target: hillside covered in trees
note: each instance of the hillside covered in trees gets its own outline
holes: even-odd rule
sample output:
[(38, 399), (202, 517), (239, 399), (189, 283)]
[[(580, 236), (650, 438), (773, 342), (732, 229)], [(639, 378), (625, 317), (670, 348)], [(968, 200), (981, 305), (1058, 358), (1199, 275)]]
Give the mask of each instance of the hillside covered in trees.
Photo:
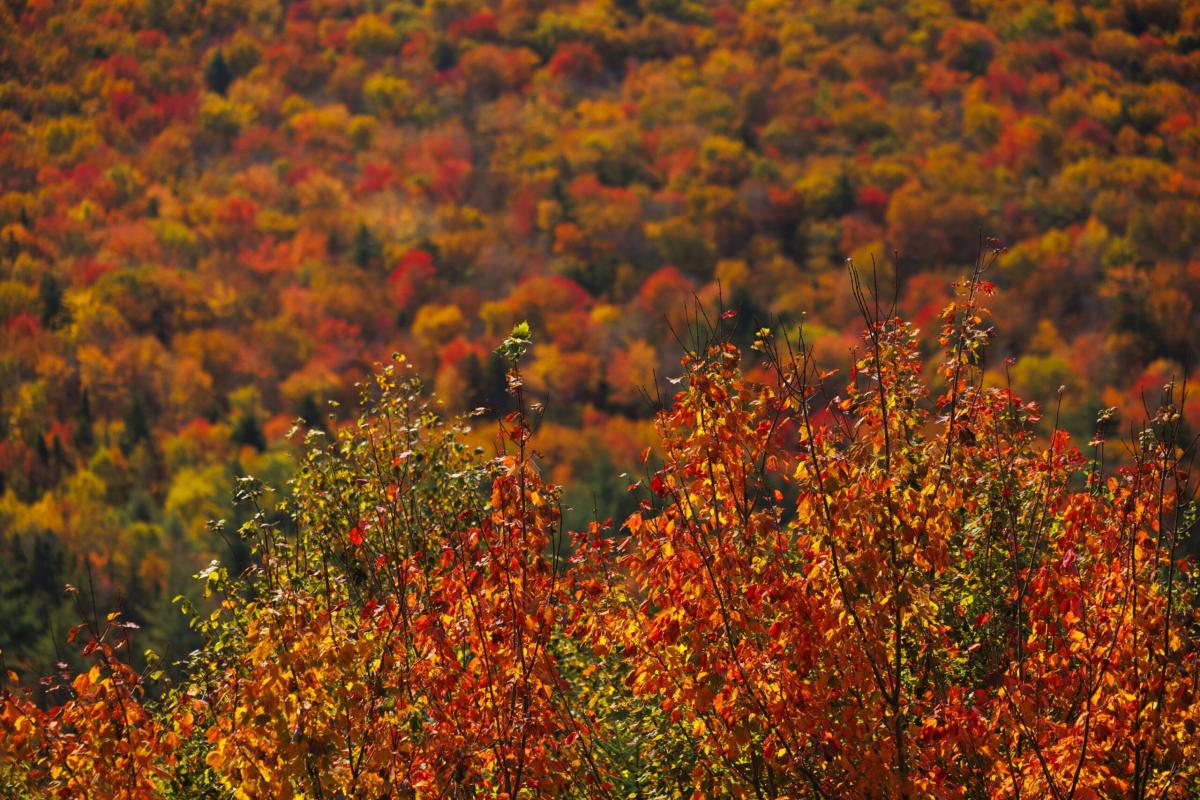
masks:
[(232, 499), (248, 473), (282, 490), (304, 451), (284, 438), (297, 417), (334, 435), (329, 402), (343, 420), (356, 416), (358, 389), (393, 352), (405, 352), (449, 414), (484, 409), (469, 443), (489, 447), (496, 419), (513, 408), (496, 346), (516, 322), (528, 320), (536, 338), (522, 369), (547, 481), (565, 484), (568, 527), (583, 528), (594, 511), (621, 519), (638, 507), (626, 489), (646, 447), (661, 459), (650, 398), (670, 397), (693, 301), (733, 311), (731, 340), (746, 349), (759, 325), (776, 319), (792, 336), (803, 318), (815, 365), (843, 369), (865, 348), (844, 262), (880, 260), (880, 288), (919, 329), (934, 330), (958, 277), (993, 235), (1009, 249), (985, 277), (1000, 289), (993, 308), (1003, 323), (982, 364), (983, 379), (1058, 409), (1059, 425), (1084, 443), (1100, 410), (1114, 406), (1119, 427), (1144, 415), (1143, 399), (1200, 359), (1200, 96), (1200, 4), (1165, 0), (1089, 2), (868, 2), (628, 0), (572, 2), (171, 0), (34, 2), (0, 4), (0, 619), (6, 666), (41, 675), (62, 656), (55, 647), (79, 617), (66, 582), (146, 629), (136, 640), (172, 661), (202, 642), (171, 600), (193, 592), (191, 575), (217, 556), (235, 573), (252, 560), (247, 544), (208, 525), (218, 519), (234, 532), (251, 514)]

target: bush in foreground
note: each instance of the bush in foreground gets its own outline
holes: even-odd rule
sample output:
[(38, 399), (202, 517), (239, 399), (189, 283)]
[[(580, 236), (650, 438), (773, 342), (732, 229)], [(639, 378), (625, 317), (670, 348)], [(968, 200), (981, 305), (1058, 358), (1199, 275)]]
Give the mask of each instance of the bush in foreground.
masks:
[[(1200, 619), (1184, 544), (1197, 518), (1180, 390), (1171, 385), (1116, 470), (1105, 470), (1105, 444), (1098, 435), (1083, 455), (1056, 426), (1048, 440), (1038, 435), (1039, 410), (1002, 387), (983, 387), (988, 285), (976, 270), (941, 317), (942, 365), (935, 376), (921, 374), (920, 331), (882, 311), (851, 276), (866, 325), (862, 354), (835, 395), (830, 374), (818, 373), (804, 343), (759, 331), (756, 366), (720, 335), (722, 322), (683, 361), (682, 388), (658, 416), (661, 466), (643, 477), (648, 496), (618, 531), (596, 522), (565, 550), (557, 490), (540, 480), (528, 417), (519, 410), (502, 420), (493, 459), (468, 445), (465, 423), (439, 419), (399, 363), (382, 371), (369, 391), (368, 414), (324, 442), (316, 435), (286, 503), (260, 512), (241, 531), (258, 549), (257, 567), (233, 579), (216, 566), (202, 575), (220, 608), (199, 622), (208, 644), (191, 659), (187, 680), (154, 704), (144, 699), (145, 678), (122, 664), (119, 620), (84, 628), (95, 668), (62, 682), (54, 709), (41, 710), (14, 689), (0, 698), (0, 788), (24, 797), (631, 797), (1004, 798), (1185, 797), (1196, 789), (1200, 758)], [(519, 362), (529, 333), (518, 329), (502, 348), (518, 408), (523, 408)], [(246, 480), (243, 499), (262, 503), (262, 486)]]

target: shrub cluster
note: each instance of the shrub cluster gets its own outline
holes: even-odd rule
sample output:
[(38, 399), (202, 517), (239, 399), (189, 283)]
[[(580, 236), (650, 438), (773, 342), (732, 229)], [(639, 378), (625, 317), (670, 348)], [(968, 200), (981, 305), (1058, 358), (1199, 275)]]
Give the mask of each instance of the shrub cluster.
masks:
[(184, 680), (150, 701), (151, 678), (124, 665), (129, 632), (116, 616), (80, 627), (91, 670), (51, 682), (49, 710), (14, 689), (0, 694), (0, 789), (21, 797), (199, 798), (474, 797), (1150, 798), (1195, 796), (1200, 776), (1200, 613), (1185, 542), (1196, 522), (1191, 442), (1179, 412), (1183, 388), (1171, 385), (1114, 470), (1099, 431), (1084, 454), (1057, 425), (1049, 439), (1038, 435), (1039, 408), (982, 381), (990, 287), (978, 267), (941, 314), (939, 370), (924, 372), (920, 332), (882, 306), (851, 272), (867, 331), (844, 384), (815, 366), (802, 328), (795, 338), (760, 329), (750, 357), (722, 336), (731, 314), (709, 322), (683, 359), (679, 390), (657, 414), (658, 450), (644, 454), (640, 507), (617, 528), (600, 521), (569, 537), (562, 529), (560, 490), (543, 481), (519, 361), (529, 345), (528, 328), (516, 330), (500, 349), (518, 410), (499, 421), (493, 458), (466, 443), (466, 423), (434, 414), (403, 359), (380, 371), (364, 393), (364, 416), (327, 434), (315, 431), (287, 501), (269, 508), (262, 483), (247, 478), (239, 493), (256, 511), (239, 532), (257, 551), (256, 565), (239, 577), (216, 565), (200, 575), (219, 607), (196, 620), (206, 645), (193, 654)]

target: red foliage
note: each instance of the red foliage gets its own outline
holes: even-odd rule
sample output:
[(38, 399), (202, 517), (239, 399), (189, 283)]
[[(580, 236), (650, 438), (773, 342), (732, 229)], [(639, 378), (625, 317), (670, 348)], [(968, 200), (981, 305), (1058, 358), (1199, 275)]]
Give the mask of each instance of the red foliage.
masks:
[(569, 78), (585, 82), (594, 81), (603, 75), (603, 63), (594, 49), (586, 43), (574, 41), (560, 43), (548, 64), (549, 73), (557, 78)]
[(498, 36), (498, 22), (495, 12), (488, 10), (474, 13), (464, 18), (451, 22), (447, 29), (447, 33), (451, 36), (458, 36), (477, 39), (488, 39)]
[(860, 188), (857, 200), (860, 207), (878, 221), (882, 219), (890, 198), (889, 193), (880, 187), (871, 185)]
[(390, 188), (396, 184), (398, 177), (397, 172), (391, 164), (386, 162), (369, 162), (363, 166), (362, 174), (353, 191), (357, 195), (369, 195)]

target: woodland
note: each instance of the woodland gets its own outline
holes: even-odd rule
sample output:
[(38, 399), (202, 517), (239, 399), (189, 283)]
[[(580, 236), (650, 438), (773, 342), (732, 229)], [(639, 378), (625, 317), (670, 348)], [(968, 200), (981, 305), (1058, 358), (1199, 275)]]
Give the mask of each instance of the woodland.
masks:
[(26, 798), (1109, 798), (1200, 797), (1200, 630), (1194, 461), (1200, 400), (1186, 381), (1200, 359), (1200, 7), (1191, 0), (732, 0), (9, 0), (0, 4), (0, 796)]

